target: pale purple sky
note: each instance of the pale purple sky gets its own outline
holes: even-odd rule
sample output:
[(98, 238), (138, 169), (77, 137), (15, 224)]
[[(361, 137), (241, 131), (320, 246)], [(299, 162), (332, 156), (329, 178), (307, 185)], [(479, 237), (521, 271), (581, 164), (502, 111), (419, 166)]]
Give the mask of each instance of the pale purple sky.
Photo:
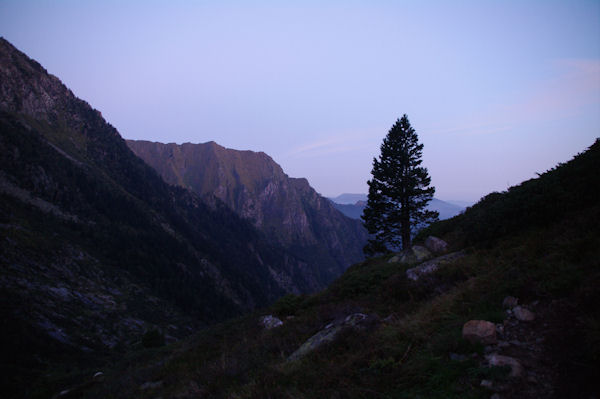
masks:
[(424, 161), (437, 188), (436, 197), (448, 200), (475, 200), (492, 191), (501, 191), (571, 158), (600, 136), (600, 1), (592, 1), (301, 1), (54, 1), (0, 0), (0, 35), (41, 64), (105, 116), (125, 138), (179, 143), (215, 141), (227, 147), (267, 152), (291, 177), (306, 177), (319, 192), (329, 197), (345, 192), (366, 192), (373, 156), (378, 156), (380, 143), (396, 119), (406, 113), (424, 145)]

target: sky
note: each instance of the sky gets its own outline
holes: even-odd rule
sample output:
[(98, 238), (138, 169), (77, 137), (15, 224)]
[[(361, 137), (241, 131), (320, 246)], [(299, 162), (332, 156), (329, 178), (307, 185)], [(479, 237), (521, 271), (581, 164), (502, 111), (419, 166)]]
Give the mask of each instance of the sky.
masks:
[(366, 192), (374, 157), (378, 157), (380, 144), (395, 120), (406, 114), (424, 146), (423, 157), (439, 199), (474, 201), (493, 191), (502, 191), (572, 158), (600, 137), (600, 1), (554, 0), (526, 1), (193, 1), (60, 1), (0, 0), (0, 35), (43, 66), (96, 109), (127, 139), (182, 143), (215, 141), (228, 148), (266, 152), (292, 177), (306, 177), (316, 190), (326, 196)]

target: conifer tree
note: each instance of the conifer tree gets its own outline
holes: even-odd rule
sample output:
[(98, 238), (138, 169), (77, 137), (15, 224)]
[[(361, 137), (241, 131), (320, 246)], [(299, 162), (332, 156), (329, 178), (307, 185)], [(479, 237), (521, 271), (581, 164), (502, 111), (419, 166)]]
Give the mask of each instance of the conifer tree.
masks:
[(418, 142), (418, 137), (411, 125), (405, 113), (390, 129), (381, 146), (381, 156), (373, 159), (372, 179), (368, 181), (369, 191), (367, 204), (362, 217), (365, 226), (371, 236), (364, 250), (367, 255), (386, 252), (401, 246), (404, 250), (411, 248), (411, 232), (418, 228), (438, 219), (438, 212), (427, 210), (426, 205), (433, 197), (436, 188), (430, 186), (431, 179), (426, 168), (421, 166), (423, 145)]

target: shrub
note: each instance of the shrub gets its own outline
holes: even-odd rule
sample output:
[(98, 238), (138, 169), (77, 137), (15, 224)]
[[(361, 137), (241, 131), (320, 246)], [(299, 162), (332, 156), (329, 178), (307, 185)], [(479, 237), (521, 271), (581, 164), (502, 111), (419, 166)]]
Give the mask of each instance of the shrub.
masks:
[(146, 348), (151, 348), (163, 346), (165, 345), (165, 338), (163, 333), (154, 327), (153, 329), (149, 330), (143, 335), (142, 340), (142, 346)]

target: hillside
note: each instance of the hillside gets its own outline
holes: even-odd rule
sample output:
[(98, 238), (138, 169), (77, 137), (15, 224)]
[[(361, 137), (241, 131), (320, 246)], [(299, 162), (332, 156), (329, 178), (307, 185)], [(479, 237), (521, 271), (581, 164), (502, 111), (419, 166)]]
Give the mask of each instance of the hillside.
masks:
[(279, 245), (275, 245), (249, 223), (218, 201), (207, 204), (198, 196), (184, 189), (166, 184), (155, 171), (130, 150), (115, 128), (105, 121), (100, 112), (78, 98), (56, 78), (0, 37), (0, 289), (2, 293), (2, 375), (3, 397), (28, 394), (33, 381), (45, 372), (56, 370), (77, 370), (82, 363), (88, 366), (100, 363), (138, 347), (145, 333), (157, 328), (165, 334), (168, 342), (187, 335), (199, 327), (266, 305), (287, 292), (305, 292), (315, 285), (302, 271), (304, 263)]
[(281, 245), (289, 252), (306, 263), (303, 270), (313, 284), (310, 291), (322, 289), (351, 265), (363, 259), (362, 249), (366, 242), (366, 231), (359, 221), (348, 219), (335, 209), (329, 201), (321, 196), (311, 187), (306, 179), (291, 178), (286, 175), (280, 166), (264, 153), (227, 149), (213, 142), (198, 144), (185, 143), (181, 145), (128, 140), (127, 144), (141, 158), (154, 168), (168, 183), (188, 188), (204, 198), (216, 196), (242, 217), (250, 221), (274, 243)]
[[(490, 398), (492, 394), (512, 398), (590, 398), (600, 392), (598, 382), (600, 354), (600, 262), (600, 209), (597, 172), (600, 160), (600, 141), (596, 141), (587, 151), (532, 180), (485, 199), (456, 218), (431, 225), (430, 231), (444, 232), (453, 253), (428, 262), (439, 267), (415, 281), (407, 277), (414, 266), (394, 262), (389, 256), (370, 259), (355, 265), (323, 292), (310, 296), (286, 296), (268, 309), (209, 328), (182, 343), (154, 351), (147, 351), (121, 361), (107, 372), (107, 380), (86, 390), (85, 398), (117, 397), (292, 397), (296, 398), (333, 397), (364, 398)], [(471, 343), (460, 334), (468, 320), (484, 320), (493, 323), (495, 340), (490, 343)], [(282, 326), (262, 327), (261, 316), (270, 314), (282, 319)], [(474, 234), (468, 229), (481, 224), (487, 228), (484, 235)], [(521, 208), (538, 211), (526, 219)]]

